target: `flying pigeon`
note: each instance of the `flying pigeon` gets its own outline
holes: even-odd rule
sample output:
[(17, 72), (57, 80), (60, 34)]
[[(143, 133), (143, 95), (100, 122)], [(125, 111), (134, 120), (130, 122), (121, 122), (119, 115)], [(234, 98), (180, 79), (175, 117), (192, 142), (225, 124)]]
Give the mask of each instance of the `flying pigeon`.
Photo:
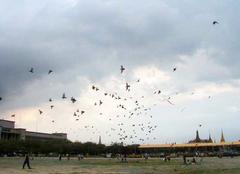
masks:
[(52, 102), (52, 99), (50, 97), (49, 102)]
[(175, 66), (173, 69), (173, 72), (177, 70), (177, 68)]
[(54, 105), (49, 106), (51, 107), (52, 110), (54, 106)]
[(44, 112), (39, 109), (40, 116), (42, 113)]
[(49, 69), (48, 74), (50, 74), (54, 71), (50, 70)]
[(15, 114), (12, 114), (11, 117), (15, 117)]
[(72, 104), (73, 102), (74, 104), (77, 100), (73, 97), (71, 97)]
[(121, 73), (122, 74), (125, 69), (122, 64), (120, 69)]
[(63, 92), (62, 99), (66, 99), (67, 98), (65, 94), (65, 92), (64, 94)]
[(213, 25), (220, 24), (216, 21), (213, 21), (212, 25), (213, 23)]
[(126, 91), (130, 91), (130, 86), (127, 82), (126, 85)]
[(34, 73), (34, 68), (32, 66), (31, 69), (29, 71), (30, 73)]
[(104, 104), (103, 103), (100, 99), (99, 104), (100, 105)]
[(85, 113), (85, 111), (81, 111), (81, 115)]

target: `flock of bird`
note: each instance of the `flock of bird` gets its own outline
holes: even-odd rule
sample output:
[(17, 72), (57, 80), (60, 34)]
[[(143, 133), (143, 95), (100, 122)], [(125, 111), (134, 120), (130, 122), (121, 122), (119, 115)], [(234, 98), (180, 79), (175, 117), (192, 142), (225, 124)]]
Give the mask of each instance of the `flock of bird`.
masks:
[[(108, 131), (105, 132), (106, 136), (111, 137), (117, 137), (117, 140), (122, 142), (127, 141), (133, 143), (141, 142), (143, 143), (150, 139), (156, 140), (156, 136), (152, 137), (151, 138), (151, 134), (155, 131), (158, 126), (157, 124), (154, 124), (153, 117), (151, 114), (152, 107), (158, 105), (148, 106), (141, 103), (145, 100), (145, 96), (141, 95), (139, 98), (139, 96), (129, 97), (128, 95), (124, 96), (120, 96), (117, 92), (107, 92), (100, 88), (94, 83), (91, 87), (92, 92), (95, 93), (102, 94), (103, 98), (93, 102), (93, 106), (97, 107), (101, 107), (104, 103), (105, 98), (107, 97), (113, 101), (116, 105), (117, 116), (111, 115), (108, 119), (109, 122), (113, 122), (112, 126), (110, 126)], [(80, 117), (88, 114), (88, 111), (77, 108), (73, 112), (72, 116), (75, 121), (78, 122), (80, 121)], [(168, 103), (171, 105), (175, 105), (171, 100), (173, 96), (163, 96), (162, 94), (162, 90), (158, 89), (152, 91), (152, 95), (158, 95), (158, 96), (162, 95), (163, 101)], [(95, 125), (83, 125), (83, 128), (89, 131), (93, 134), (100, 134), (101, 130), (97, 129)], [(63, 91), (61, 98), (63, 100), (69, 99), (72, 104), (75, 104), (78, 100), (74, 97), (68, 97)], [(125, 82), (125, 89), (126, 93), (131, 93), (132, 90), (129, 82)], [(48, 99), (50, 110), (55, 108), (53, 97)], [(120, 74), (125, 74), (126, 69), (122, 64), (120, 67)], [(34, 68), (32, 67), (28, 70), (30, 74), (31, 73), (35, 73)], [(53, 70), (49, 69), (47, 73), (49, 75), (54, 74)], [(39, 109), (38, 111), (41, 116), (44, 112), (44, 109)], [(178, 67), (173, 67), (171, 72), (176, 72)], [(104, 114), (101, 110), (98, 116), (103, 116)], [(218, 21), (213, 21), (213, 25), (219, 24)], [(137, 79), (135, 83), (140, 83), (141, 79)], [(143, 117), (144, 121), (140, 122), (140, 117)], [(11, 117), (16, 117), (16, 114), (12, 114)], [(0, 101), (4, 100), (0, 95)], [(55, 123), (55, 120), (51, 120), (52, 123)], [(186, 109), (184, 108), (180, 111), (182, 112)], [(203, 126), (199, 123), (199, 127)], [(210, 100), (211, 96), (208, 97)], [(131, 102), (131, 107), (129, 106)]]

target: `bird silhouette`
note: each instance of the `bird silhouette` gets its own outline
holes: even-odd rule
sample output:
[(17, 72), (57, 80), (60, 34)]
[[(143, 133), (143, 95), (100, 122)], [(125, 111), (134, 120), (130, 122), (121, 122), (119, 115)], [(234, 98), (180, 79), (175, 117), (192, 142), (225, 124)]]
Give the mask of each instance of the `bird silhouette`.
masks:
[(52, 102), (52, 100), (53, 99), (49, 98), (49, 102)]
[(15, 114), (12, 114), (11, 117), (15, 117)]
[(43, 111), (42, 112), (39, 108), (39, 113), (40, 115), (44, 112)]
[(72, 104), (73, 102), (74, 104), (77, 100), (73, 97), (71, 97)]
[(53, 109), (54, 105), (51, 105), (50, 108)]
[(125, 69), (122, 64), (120, 68), (121, 74), (122, 74)]
[(48, 74), (50, 74), (54, 71), (50, 70), (49, 69)]
[(65, 94), (65, 92), (64, 94), (63, 92), (62, 99), (66, 99), (67, 98)]
[(2, 97), (0, 97), (0, 102), (2, 99)]
[(130, 86), (127, 82), (126, 85), (126, 91), (130, 91)]
[(81, 111), (81, 115), (85, 113), (85, 111)]
[(32, 66), (29, 71), (30, 73), (34, 73), (34, 68)]
[(213, 24), (214, 25), (219, 24), (218, 21), (213, 21), (212, 25)]
[(173, 71), (174, 73), (177, 69), (175, 66), (173, 69)]

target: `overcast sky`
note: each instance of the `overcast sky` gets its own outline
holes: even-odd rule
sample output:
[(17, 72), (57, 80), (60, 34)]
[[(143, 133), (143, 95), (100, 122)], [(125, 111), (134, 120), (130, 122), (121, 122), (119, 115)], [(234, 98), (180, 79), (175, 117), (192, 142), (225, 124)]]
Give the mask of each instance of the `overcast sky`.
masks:
[[(194, 138), (196, 129), (200, 130), (200, 138), (208, 138), (209, 132), (214, 140), (219, 141), (223, 129), (226, 141), (236, 141), (240, 139), (239, 115), (240, 111), (240, 63), (239, 10), (240, 2), (233, 0), (226, 1), (218, 0), (204, 0), (200, 1), (184, 0), (180, 1), (174, 0), (118, 0), (78, 0), (6, 1), (0, 0), (0, 98), (0, 118), (15, 120), (17, 127), (22, 127), (32, 131), (51, 132), (66, 132), (70, 140), (83, 142), (90, 141), (96, 142), (101, 134), (103, 143), (120, 142), (119, 138), (124, 135), (128, 136), (124, 143), (169, 143), (173, 142), (182, 143)], [(136, 99), (142, 107), (141, 115), (137, 110), (129, 119), (130, 112), (134, 111)], [(121, 100), (115, 100), (103, 94), (107, 93), (117, 93)], [(86, 111), (76, 122), (77, 116), (72, 116), (77, 109)], [(129, 93), (125, 89), (126, 81), (131, 85)], [(127, 111), (116, 107), (120, 104), (125, 104)], [(121, 64), (126, 68), (123, 74), (119, 73)], [(104, 101), (100, 107), (93, 104), (100, 100)], [(70, 100), (73, 95), (78, 101), (73, 104)], [(101, 90), (97, 91), (91, 90), (93, 84)], [(68, 96), (66, 100), (61, 99), (63, 92)], [(153, 94), (157, 90), (162, 90), (160, 95)], [(155, 127), (149, 134), (148, 126)], [(29, 73), (30, 67), (34, 67), (34, 73)], [(49, 68), (53, 70), (52, 74), (48, 75)], [(212, 21), (220, 23), (213, 26)], [(49, 98), (53, 99), (52, 103), (48, 102)], [(152, 108), (144, 112), (144, 108)], [(39, 108), (44, 114), (39, 114)], [(178, 68), (174, 73), (173, 67)], [(171, 104), (167, 101), (169, 96)], [(15, 113), (15, 118), (10, 116)], [(134, 139), (128, 139), (132, 135)], [(54, 108), (50, 109), (51, 104)]]

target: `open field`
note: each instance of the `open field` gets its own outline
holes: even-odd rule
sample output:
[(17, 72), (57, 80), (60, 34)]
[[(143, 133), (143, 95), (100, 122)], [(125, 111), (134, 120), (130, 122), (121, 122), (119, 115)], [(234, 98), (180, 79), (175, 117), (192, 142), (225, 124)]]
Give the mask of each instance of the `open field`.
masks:
[(97, 159), (90, 158), (79, 161), (76, 159), (58, 161), (58, 159), (54, 158), (36, 158), (30, 162), (33, 169), (22, 169), (23, 158), (0, 158), (0, 174), (24, 174), (28, 173), (47, 174), (98, 174), (102, 173), (109, 174), (224, 174), (240, 174), (240, 157), (236, 158), (204, 158), (201, 164), (183, 165), (182, 159), (173, 159), (169, 162), (165, 162), (159, 159), (150, 159), (146, 162), (142, 159), (129, 159), (128, 163), (122, 163), (116, 159)]

